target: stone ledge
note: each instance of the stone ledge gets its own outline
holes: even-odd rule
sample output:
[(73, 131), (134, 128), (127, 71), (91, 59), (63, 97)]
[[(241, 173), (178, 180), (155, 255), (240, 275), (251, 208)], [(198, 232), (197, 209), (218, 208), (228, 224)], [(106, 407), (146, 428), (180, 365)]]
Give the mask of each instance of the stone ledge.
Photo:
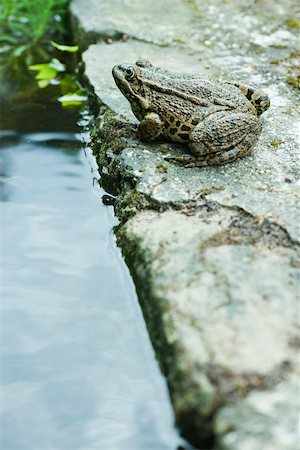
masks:
[[(118, 239), (133, 274), (151, 335), (163, 370), (167, 376), (178, 424), (186, 436), (190, 437), (195, 445), (203, 445), (203, 438), (211, 433), (218, 434), (220, 429), (212, 427), (212, 417), (217, 422), (225, 404), (238, 408), (251, 391), (268, 392), (271, 397), (273, 389), (292, 372), (297, 371), (297, 351), (292, 344), (297, 335), (296, 325), (293, 320), (297, 314), (297, 307), (293, 300), (297, 285), (294, 250), (281, 247), (270, 249), (263, 245), (211, 245), (214, 237), (229, 227), (233, 212), (225, 210), (213, 213), (204, 206), (192, 215), (171, 210), (162, 213), (150, 211), (139, 212), (118, 230)], [(298, 402), (294, 383), (293, 393), (288, 400), (295, 410)], [(281, 415), (275, 408), (268, 419), (275, 422)], [(294, 417), (290, 415), (289, 427), (293, 423)], [(222, 432), (220, 443), (226, 438)], [(241, 425), (230, 423), (235, 428)]]
[[(291, 30), (277, 31), (289, 14), (281, 8), (279, 23), (272, 24), (270, 10), (271, 0), (263, 15), (256, 4), (251, 11), (245, 4), (224, 6), (221, 1), (208, 3), (201, 16), (199, 2), (172, 2), (170, 16), (160, 15), (149, 0), (143, 2), (143, 12), (134, 0), (130, 1), (125, 9), (122, 0), (97, 2), (91, 1), (89, 11), (82, 0), (73, 0), (71, 10), (83, 35), (113, 43), (91, 45), (83, 55), (85, 74), (98, 115), (92, 137), (93, 149), (100, 168), (102, 185), (116, 197), (116, 211), (121, 220), (117, 237), (135, 281), (151, 338), (163, 371), (167, 378), (178, 425), (184, 435), (198, 448), (211, 447), (214, 438), (216, 447), (228, 450), (268, 449), (277, 450), (294, 450), (297, 446), (296, 426), (298, 402), (296, 377), (299, 372), (297, 357), (299, 353), (297, 294), (299, 286), (297, 279), (299, 263), (298, 191), (296, 181), (298, 175), (297, 130), (299, 120), (295, 90), (288, 87), (281, 72), (269, 62), (274, 56), (285, 57), (295, 46), (295, 33)], [(178, 71), (207, 73), (228, 79), (232, 77), (258, 83), (271, 95), (272, 107), (263, 117), (263, 134), (251, 155), (227, 166), (189, 169), (164, 161), (165, 153), (182, 153), (184, 147), (166, 142), (145, 145), (136, 140), (136, 122), (126, 100), (117, 89), (111, 76), (111, 66), (122, 61), (134, 61), (140, 56), (148, 57), (154, 64)], [(244, 20), (243, 32), (232, 24)], [(129, 40), (116, 43), (126, 33)], [(198, 22), (208, 27), (197, 28)], [(147, 19), (154, 25), (147, 28)], [(174, 22), (179, 13), (182, 20)]]

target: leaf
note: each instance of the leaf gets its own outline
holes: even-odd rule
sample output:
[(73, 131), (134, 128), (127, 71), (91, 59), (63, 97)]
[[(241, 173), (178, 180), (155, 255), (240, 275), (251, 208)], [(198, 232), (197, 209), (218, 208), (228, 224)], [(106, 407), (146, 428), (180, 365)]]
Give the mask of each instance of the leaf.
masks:
[(38, 80), (49, 80), (49, 81), (55, 78), (57, 74), (57, 71), (51, 67), (49, 65), (45, 64), (46, 67), (38, 72), (38, 74), (34, 77)]
[(1, 46), (0, 47), (0, 55), (3, 54), (4, 54), (9, 51), (11, 50), (11, 46), (9, 45), (3, 45)]
[(21, 45), (23, 46), (19, 46), (15, 48), (13, 52), (12, 51), (13, 56), (18, 57), (22, 55), (27, 48), (27, 45)]
[[(29, 70), (37, 71), (38, 72), (35, 77), (38, 81), (38, 83), (40, 87), (44, 87), (48, 85), (52, 79), (53, 80), (54, 80), (59, 72), (64, 72), (65, 70), (65, 66), (58, 59), (54, 58), (48, 63), (31, 65), (29, 66)], [(44, 82), (47, 81), (47, 83)]]
[(1, 34), (0, 37), (0, 42), (5, 42), (13, 44), (17, 44), (18, 41), (17, 40), (15, 37), (5, 34)]
[(44, 88), (49, 85), (50, 81), (46, 80), (38, 80), (38, 85), (40, 88)]
[(74, 46), (70, 46), (59, 44), (54, 41), (50, 41), (50, 44), (54, 47), (61, 51), (73, 53), (77, 52), (79, 50), (79, 46), (78, 45)]
[(31, 65), (28, 67), (29, 70), (38, 71), (42, 70), (44, 67), (44, 66), (48, 66), (48, 63), (45, 64), (44, 62), (43, 64), (39, 64)]
[(65, 70), (65, 65), (61, 63), (58, 59), (54, 58), (49, 62), (49, 66), (56, 70), (56, 71), (60, 72), (64, 72)]
[(72, 92), (76, 92), (78, 88), (78, 86), (73, 75), (69, 74), (65, 74), (60, 80), (59, 82), (62, 94), (66, 94)]
[(84, 91), (80, 90), (74, 93), (70, 93), (62, 96), (58, 98), (58, 101), (61, 102), (63, 107), (68, 106), (80, 106), (87, 100), (87, 96), (85, 95)]
[(29, 65), (29, 70), (37, 71), (38, 72), (36, 76), (34, 77), (38, 80), (49, 80), (49, 81), (56, 77), (58, 71), (49, 64), (47, 63), (43, 64)]
[(79, 91), (78, 92), (80, 93), (74, 92), (76, 93), (70, 93), (62, 96), (58, 98), (58, 101), (62, 102), (78, 101), (82, 102), (87, 100), (87, 96)]

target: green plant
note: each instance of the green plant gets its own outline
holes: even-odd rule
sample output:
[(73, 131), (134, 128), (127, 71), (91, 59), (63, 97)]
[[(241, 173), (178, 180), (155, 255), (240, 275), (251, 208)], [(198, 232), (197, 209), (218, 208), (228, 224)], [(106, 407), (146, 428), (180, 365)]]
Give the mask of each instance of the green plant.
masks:
[(28, 65), (33, 63), (39, 59), (45, 60), (48, 56), (47, 48), (50, 37), (55, 33), (55, 35), (63, 35), (65, 31), (63, 17), (67, 8), (68, 0), (1, 0), (0, 7), (0, 43), (1, 47), (0, 58), (1, 65), (6, 64), (17, 64), (20, 59)]
[[(74, 74), (67, 72), (66, 65), (56, 58), (52, 58), (50, 62), (31, 65), (27, 69), (38, 72), (35, 77), (40, 88), (44, 88), (51, 84), (55, 84), (60, 86), (61, 95), (58, 99), (64, 107), (77, 106), (81, 106), (87, 99), (85, 90), (81, 87)], [(62, 52), (73, 53), (77, 52), (80, 48), (77, 46), (70, 46), (59, 44), (51, 40), (51, 45), (58, 50)]]

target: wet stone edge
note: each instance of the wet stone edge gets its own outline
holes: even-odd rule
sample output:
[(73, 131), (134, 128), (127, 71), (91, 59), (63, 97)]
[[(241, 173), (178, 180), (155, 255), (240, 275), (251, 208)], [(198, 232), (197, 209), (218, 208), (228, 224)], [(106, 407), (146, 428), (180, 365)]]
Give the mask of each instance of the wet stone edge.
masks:
[(117, 115), (98, 100), (97, 109), (98, 114), (91, 135), (91, 146), (99, 167), (101, 177), (100, 182), (103, 188), (112, 195), (116, 196), (115, 211), (122, 224), (139, 211), (146, 210), (152, 210), (162, 212), (172, 209), (188, 216), (197, 215), (204, 220), (215, 214), (219, 214), (222, 209), (232, 211), (232, 221), (226, 230), (214, 235), (208, 242), (208, 246), (229, 245), (261, 245), (271, 249), (277, 247), (293, 248), (298, 253), (300, 249), (300, 245), (297, 241), (293, 240), (285, 228), (272, 220), (265, 217), (255, 216), (239, 206), (232, 206), (220, 204), (219, 202), (209, 200), (205, 197), (212, 193), (212, 189), (207, 189), (196, 194), (192, 199), (178, 202), (168, 202), (156, 201), (148, 195), (136, 190), (137, 180), (125, 170), (119, 157), (122, 151), (136, 140), (136, 125), (131, 124), (124, 118)]
[[(91, 144), (101, 175), (100, 183), (104, 189), (115, 197), (114, 207), (121, 224), (116, 228), (117, 243), (121, 248), (134, 280), (147, 325), (162, 371), (167, 379), (178, 425), (183, 435), (196, 445), (200, 445), (205, 448), (213, 448), (214, 443), (213, 426), (215, 413), (230, 400), (246, 397), (251, 390), (269, 390), (283, 380), (293, 370), (288, 360), (264, 377), (254, 373), (234, 374), (214, 365), (204, 365), (199, 368), (216, 390), (215, 403), (204, 415), (200, 408), (191, 411), (187, 406), (204, 402), (203, 393), (192, 377), (187, 376), (186, 369), (182, 372), (179, 367), (173, 368), (176, 355), (182, 353), (178, 343), (171, 343), (167, 341), (166, 328), (172, 328), (172, 322), (166, 323), (169, 306), (164, 298), (158, 298), (152, 289), (151, 272), (151, 262), (147, 258), (139, 242), (135, 237), (129, 238), (125, 230), (127, 221), (140, 211), (150, 210), (162, 213), (169, 210), (175, 210), (187, 216), (197, 215), (201, 220), (209, 220), (216, 216), (221, 218), (224, 211), (230, 212), (231, 220), (225, 230), (210, 237), (205, 244), (205, 248), (223, 245), (237, 245), (258, 246), (270, 249), (281, 247), (294, 250), (294, 256), (289, 263), (294, 267), (299, 267), (300, 245), (292, 239), (287, 231), (280, 225), (266, 218), (256, 217), (238, 206), (227, 206), (205, 199), (211, 190), (200, 192), (191, 200), (176, 203), (170, 202), (165, 203), (156, 201), (136, 189), (137, 181), (132, 174), (128, 173), (122, 164), (121, 152), (136, 139), (136, 126), (131, 124), (124, 118), (117, 115), (98, 101), (97, 108), (98, 113), (91, 135)], [(191, 391), (197, 398), (197, 402), (183, 398), (186, 392), (187, 397)]]

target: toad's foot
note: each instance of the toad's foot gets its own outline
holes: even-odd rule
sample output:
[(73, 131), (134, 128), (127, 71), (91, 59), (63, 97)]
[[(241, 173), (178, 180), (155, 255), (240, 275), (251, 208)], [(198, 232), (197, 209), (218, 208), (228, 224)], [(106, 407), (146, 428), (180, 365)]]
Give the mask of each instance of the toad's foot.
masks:
[(163, 129), (163, 122), (158, 114), (152, 112), (147, 114), (146, 114), (142, 121), (140, 123), (138, 129), (138, 138), (143, 141), (145, 142), (149, 142), (153, 141), (159, 137), (162, 133)]
[(218, 152), (213, 154), (211, 153), (207, 155), (202, 157), (198, 157), (193, 155), (175, 156), (168, 156), (163, 159), (169, 162), (175, 162), (180, 164), (187, 168), (200, 167), (205, 167), (211, 165), (220, 165), (225, 164), (231, 162), (244, 155), (240, 148), (236, 147), (224, 152)]
[[(207, 166), (208, 164), (206, 158), (201, 158), (191, 155), (189, 155), (175, 156), (168, 155), (164, 157), (165, 160), (169, 162), (175, 162), (185, 166), (186, 167), (196, 167), (196, 164), (199, 167)], [(200, 165), (197, 164), (202, 164)]]
[(261, 91), (254, 87), (243, 83), (237, 82), (230, 82), (227, 84), (230, 84), (236, 86), (247, 98), (252, 104), (255, 107), (258, 117), (270, 107), (270, 99), (266, 93), (262, 91)]

